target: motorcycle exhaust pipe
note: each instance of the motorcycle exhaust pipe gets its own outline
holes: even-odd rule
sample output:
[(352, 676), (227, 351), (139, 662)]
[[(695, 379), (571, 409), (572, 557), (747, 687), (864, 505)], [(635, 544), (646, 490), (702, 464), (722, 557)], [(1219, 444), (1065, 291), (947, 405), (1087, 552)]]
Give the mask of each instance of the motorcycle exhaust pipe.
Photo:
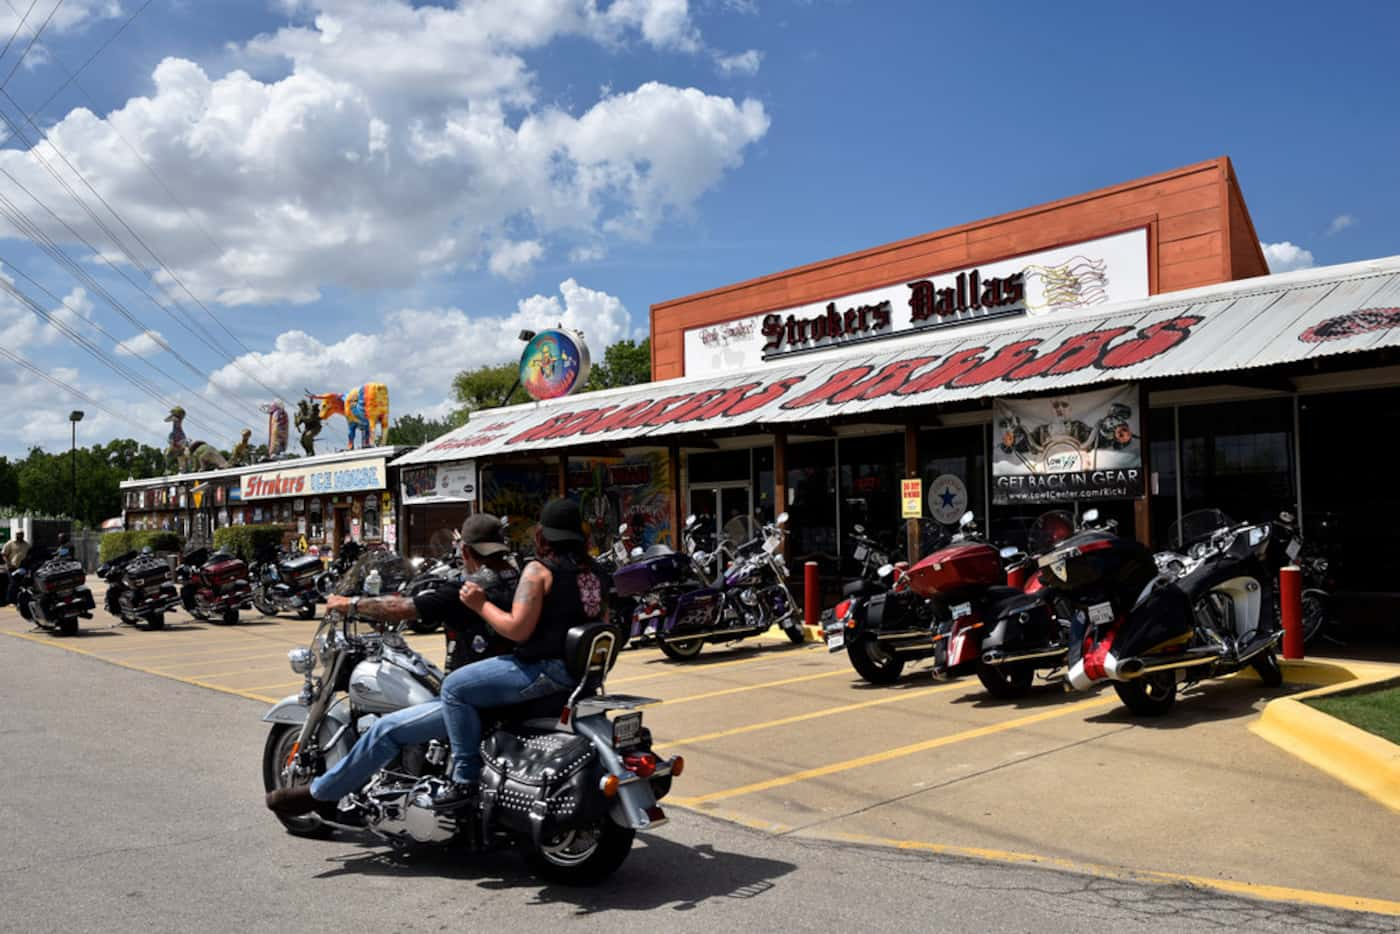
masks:
[(1126, 681), (1148, 674), (1209, 664), (1220, 660), (1224, 654), (1220, 649), (1195, 649), (1182, 656), (1153, 661), (1139, 657), (1118, 659), (1110, 652), (1106, 657), (1104, 663), (1105, 674), (1112, 680)]
[(1067, 650), (1064, 646), (1021, 653), (1006, 653), (1000, 650), (989, 650), (983, 654), (982, 660), (985, 664), (993, 666), (1058, 657), (1064, 655)]

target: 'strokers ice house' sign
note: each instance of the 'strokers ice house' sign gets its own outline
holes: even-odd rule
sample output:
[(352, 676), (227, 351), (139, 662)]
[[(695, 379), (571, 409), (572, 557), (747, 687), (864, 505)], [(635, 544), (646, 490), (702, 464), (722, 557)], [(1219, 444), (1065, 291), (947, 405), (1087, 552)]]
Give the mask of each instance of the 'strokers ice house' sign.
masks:
[(700, 376), (762, 365), (763, 361), (798, 352), (842, 346), (855, 342), (933, 328), (960, 326), (991, 319), (1027, 315), (1047, 315), (1062, 310), (1147, 297), (1148, 293), (1146, 229), (1136, 229), (1103, 238), (911, 280), (865, 292), (687, 331), (684, 339), (686, 376)]
[(241, 500), (248, 501), (293, 496), (345, 493), (383, 489), (386, 482), (385, 459), (381, 457), (312, 466), (273, 469), (244, 476), (241, 480)]

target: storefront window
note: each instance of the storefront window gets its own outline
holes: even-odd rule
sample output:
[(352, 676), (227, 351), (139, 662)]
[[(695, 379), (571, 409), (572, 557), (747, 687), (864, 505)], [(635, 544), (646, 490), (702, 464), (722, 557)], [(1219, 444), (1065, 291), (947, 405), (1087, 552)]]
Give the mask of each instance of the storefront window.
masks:
[(508, 519), (507, 535), (514, 546), (527, 552), (533, 551), (533, 531), (544, 504), (558, 493), (558, 466), (551, 464), (529, 464), (495, 463), (485, 467), (481, 474), (482, 504), (485, 512)]
[[(841, 533), (848, 537), (855, 525), (863, 526), (867, 535), (902, 554), (905, 545), (903, 520), (901, 516), (900, 483), (904, 475), (904, 435), (900, 433), (863, 437), (843, 438), (840, 442), (840, 505)], [(842, 555), (849, 559), (851, 552), (848, 542), (843, 542)], [(845, 569), (849, 577), (856, 570), (848, 565)]]
[(381, 538), (379, 494), (371, 493), (366, 496), (364, 500), (362, 533), (365, 540), (377, 539)]
[[(962, 514), (970, 509), (984, 530), (988, 527), (986, 493), (989, 469), (986, 460), (986, 426), (967, 426), (956, 428), (934, 429), (922, 431), (919, 438), (924, 498), (924, 520), (921, 524), (920, 558), (935, 548), (941, 538), (956, 531)], [(995, 541), (1014, 541), (1015, 537), (1006, 530), (1021, 527), (1019, 516), (1026, 511), (1024, 507), (997, 507), (992, 513), (991, 534)]]
[(1181, 407), (1180, 412), (1183, 512), (1207, 508), (1220, 509), (1238, 521), (1272, 520), (1280, 510), (1296, 510), (1292, 398)]
[(1170, 527), (1178, 518), (1175, 422), (1175, 408), (1156, 408), (1149, 413), (1148, 439), (1150, 447), (1148, 489), (1151, 496), (1151, 530), (1153, 542), (1159, 547), (1166, 547)]
[(308, 508), (309, 524), (309, 540), (318, 542), (325, 541), (322, 501), (319, 497), (314, 497), (309, 500)]

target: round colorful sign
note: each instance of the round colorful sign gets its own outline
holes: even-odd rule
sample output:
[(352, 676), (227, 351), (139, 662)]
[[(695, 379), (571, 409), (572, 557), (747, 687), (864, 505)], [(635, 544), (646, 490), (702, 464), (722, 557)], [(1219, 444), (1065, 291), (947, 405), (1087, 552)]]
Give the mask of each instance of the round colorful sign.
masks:
[(944, 474), (937, 477), (929, 487), (927, 498), (930, 514), (937, 522), (947, 525), (956, 523), (967, 510), (968, 500), (968, 491), (961, 478), (952, 474)]
[(532, 398), (539, 400), (559, 398), (581, 389), (587, 380), (590, 366), (589, 352), (582, 335), (574, 331), (562, 329), (551, 329), (538, 332), (528, 343), (522, 355), (519, 370), (521, 384)]

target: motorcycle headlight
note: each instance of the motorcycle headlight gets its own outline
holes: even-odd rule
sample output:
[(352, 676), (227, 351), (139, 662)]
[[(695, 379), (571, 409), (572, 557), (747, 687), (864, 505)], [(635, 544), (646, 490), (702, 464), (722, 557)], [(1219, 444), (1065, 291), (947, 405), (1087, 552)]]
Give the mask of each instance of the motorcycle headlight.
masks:
[(1260, 525), (1250, 528), (1249, 533), (1249, 543), (1250, 547), (1257, 547), (1265, 542), (1269, 535), (1269, 530), (1267, 526)]
[(309, 673), (313, 669), (315, 662), (315, 657), (309, 648), (297, 648), (288, 651), (288, 661), (293, 672), (302, 675)]

